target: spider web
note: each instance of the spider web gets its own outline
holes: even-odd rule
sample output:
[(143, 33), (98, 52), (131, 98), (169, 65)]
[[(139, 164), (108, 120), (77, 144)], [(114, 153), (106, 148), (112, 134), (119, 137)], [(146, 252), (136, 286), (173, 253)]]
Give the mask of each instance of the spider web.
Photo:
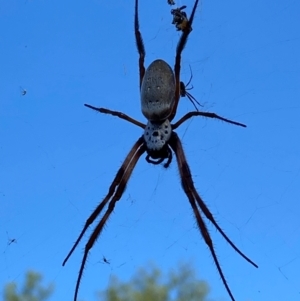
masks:
[[(21, 282), (26, 270), (31, 269), (42, 272), (47, 280), (57, 283), (53, 299), (64, 300), (72, 296), (84, 245), (85, 239), (63, 269), (61, 263), (91, 211), (105, 194), (117, 170), (134, 142), (141, 134), (140, 129), (109, 116), (102, 116), (84, 108), (83, 103), (89, 101), (104, 107), (121, 111), (141, 120), (138, 89), (137, 60), (132, 27), (133, 7), (123, 0), (108, 5), (102, 1), (81, 4), (68, 2), (64, 7), (31, 1), (24, 4), (8, 4), (5, 10), (10, 18), (1, 18), (2, 27), (8, 29), (4, 36), (2, 83), (0, 165), (0, 215), (1, 287), (9, 281)], [(182, 59), (183, 77), (186, 82), (189, 78), (189, 64), (193, 72), (193, 94), (207, 110), (247, 123), (248, 128), (244, 130), (213, 120), (195, 119), (178, 129), (197, 188), (222, 228), (237, 245), (260, 266), (257, 271), (239, 258), (210, 225), (209, 229), (230, 286), (237, 300), (262, 300), (275, 299), (296, 300), (299, 295), (299, 184), (299, 145), (297, 137), (299, 126), (299, 48), (297, 2), (291, 1), (276, 4), (266, 1), (244, 4), (218, 1), (213, 3), (204, 2), (196, 15), (195, 24)], [(202, 278), (208, 281), (212, 289), (211, 299), (228, 298), (205, 245), (197, 230), (189, 203), (180, 186), (179, 175), (174, 161), (167, 171), (160, 166), (151, 166), (141, 158), (124, 194), (89, 258), (80, 289), (80, 297), (91, 301), (95, 292), (105, 288), (113, 273), (124, 279), (138, 267), (154, 260), (163, 270), (173, 266), (182, 260), (191, 260)], [(147, 51), (146, 65), (156, 58), (163, 58), (172, 65), (178, 34), (170, 23), (169, 6), (162, 0), (141, 4), (141, 27)], [(178, 117), (193, 109), (192, 103), (182, 98), (178, 112)], [(20, 97), (19, 86), (27, 90), (26, 96)], [(75, 16), (81, 11), (80, 23)], [(111, 264), (103, 264), (104, 256)], [(126, 44), (133, 47), (119, 47)]]

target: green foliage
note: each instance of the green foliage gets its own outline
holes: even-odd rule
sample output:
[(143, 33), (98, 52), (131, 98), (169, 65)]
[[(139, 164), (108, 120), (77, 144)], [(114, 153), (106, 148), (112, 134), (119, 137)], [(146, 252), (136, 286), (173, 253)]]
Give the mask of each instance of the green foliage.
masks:
[[(142, 268), (138, 270), (128, 282), (121, 282), (117, 277), (113, 277), (109, 286), (105, 292), (100, 293), (100, 300), (103, 301), (204, 301), (206, 300), (209, 289), (206, 283), (197, 279), (193, 268), (187, 264), (181, 264), (176, 270), (172, 270), (165, 277), (162, 273), (160, 269), (152, 266), (148, 269)], [(42, 280), (42, 275), (34, 272), (28, 272), (25, 277), (25, 281), (21, 288), (18, 288), (16, 283), (13, 282), (6, 285), (4, 289), (4, 301), (43, 301), (49, 298), (53, 291), (53, 286), (49, 285), (46, 287), (41, 284)]]
[(21, 289), (17, 289), (17, 284), (13, 282), (6, 285), (4, 289), (4, 301), (41, 301), (45, 300), (50, 296), (53, 291), (53, 287), (54, 286), (50, 285), (46, 288), (41, 285), (42, 276), (40, 274), (30, 271), (25, 275), (25, 282)]
[(132, 278), (129, 282), (125, 283), (120, 281), (117, 277), (113, 277), (108, 289), (104, 292), (100, 293), (100, 300), (107, 301), (188, 301), (204, 301), (209, 291), (207, 284), (203, 281), (201, 281), (196, 278), (194, 269), (190, 266), (186, 264), (179, 266), (178, 270), (169, 272), (168, 276), (164, 278), (159, 268), (152, 267), (148, 270), (144, 269), (140, 269)]

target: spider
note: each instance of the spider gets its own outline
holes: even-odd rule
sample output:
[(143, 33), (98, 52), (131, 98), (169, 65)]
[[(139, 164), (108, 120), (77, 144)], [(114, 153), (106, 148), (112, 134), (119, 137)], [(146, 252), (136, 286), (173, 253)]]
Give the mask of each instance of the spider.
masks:
[[(81, 280), (88, 255), (113, 211), (117, 202), (122, 197), (128, 181), (140, 157), (146, 153), (145, 161), (157, 165), (165, 162), (163, 167), (167, 168), (172, 163), (172, 153), (174, 153), (177, 161), (182, 187), (188, 199), (194, 213), (197, 225), (202, 236), (209, 249), (221, 279), (232, 301), (234, 298), (228, 285), (222, 270), (203, 216), (211, 222), (235, 251), (253, 266), (258, 266), (239, 250), (218, 225), (212, 214), (196, 190), (180, 139), (174, 130), (187, 120), (194, 116), (201, 116), (218, 119), (242, 127), (247, 127), (243, 124), (224, 118), (214, 113), (208, 112), (192, 111), (183, 116), (176, 123), (171, 123), (175, 116), (181, 93), (180, 71), (181, 55), (191, 30), (183, 31), (176, 48), (174, 72), (166, 62), (160, 59), (152, 62), (146, 70), (144, 65), (145, 49), (139, 26), (138, 9), (138, 0), (135, 0), (134, 21), (134, 29), (137, 49), (139, 56), (139, 81), (142, 113), (147, 118), (147, 124), (138, 121), (121, 112), (100, 108), (85, 104), (85, 106), (102, 113), (116, 116), (141, 128), (145, 131), (137, 140), (129, 152), (110, 186), (107, 194), (88, 218), (79, 236), (63, 262), (64, 266), (78, 245), (89, 226), (99, 217), (95, 227), (86, 244), (77, 279), (74, 295), (74, 301), (76, 301)], [(187, 28), (191, 27), (199, 0), (195, 1)]]
[(184, 84), (181, 80), (180, 85), (180, 96), (183, 97), (188, 97), (188, 98), (191, 102), (196, 110), (197, 112), (198, 110), (196, 104), (202, 107), (204, 106), (202, 105), (197, 101), (195, 97), (188, 92), (189, 91), (193, 89), (193, 86), (192, 86), (188, 88), (189, 84), (190, 84), (193, 77), (192, 71), (190, 66), (191, 76), (187, 84)]

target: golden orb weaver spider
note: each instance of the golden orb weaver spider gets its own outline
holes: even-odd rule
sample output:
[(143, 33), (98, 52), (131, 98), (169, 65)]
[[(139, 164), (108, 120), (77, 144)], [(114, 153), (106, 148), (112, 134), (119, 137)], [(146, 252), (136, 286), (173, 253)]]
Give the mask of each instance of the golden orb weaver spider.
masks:
[(88, 228), (102, 212), (107, 205), (106, 210), (97, 224), (86, 244), (75, 288), (74, 301), (76, 301), (84, 268), (89, 252), (100, 235), (116, 204), (123, 195), (126, 185), (140, 157), (146, 152), (146, 162), (157, 165), (166, 160), (163, 167), (167, 168), (172, 163), (172, 152), (174, 152), (177, 161), (182, 187), (189, 201), (196, 219), (197, 225), (202, 236), (209, 249), (223, 283), (232, 301), (234, 298), (228, 285), (220, 265), (207, 227), (201, 214), (205, 216), (215, 227), (232, 248), (237, 252), (247, 261), (256, 267), (258, 266), (239, 250), (223, 231), (218, 224), (210, 211), (196, 190), (192, 178), (191, 172), (184, 153), (180, 139), (174, 130), (191, 117), (196, 116), (201, 116), (218, 119), (242, 127), (247, 127), (243, 124), (224, 118), (214, 113), (195, 111), (189, 112), (173, 124), (171, 122), (175, 117), (179, 101), (182, 94), (182, 84), (180, 80), (181, 54), (186, 44), (188, 37), (192, 30), (192, 24), (199, 0), (195, 1), (190, 18), (186, 22), (177, 45), (174, 70), (164, 61), (160, 59), (153, 61), (146, 70), (144, 66), (145, 48), (139, 27), (138, 8), (138, 0), (135, 0), (134, 27), (137, 48), (139, 55), (139, 69), (141, 100), (142, 113), (147, 118), (147, 124), (142, 123), (121, 112), (113, 111), (84, 104), (88, 107), (99, 112), (116, 116), (142, 128), (145, 132), (135, 143), (119, 169), (105, 197), (88, 218), (78, 238), (63, 262), (64, 266), (82, 238)]

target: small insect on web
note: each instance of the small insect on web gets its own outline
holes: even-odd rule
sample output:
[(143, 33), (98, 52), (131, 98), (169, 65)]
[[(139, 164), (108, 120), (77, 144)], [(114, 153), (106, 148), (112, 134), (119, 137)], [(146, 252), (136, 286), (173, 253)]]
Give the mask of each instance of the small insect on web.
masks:
[(192, 31), (191, 22), (189, 22), (186, 12), (182, 11), (188, 6), (185, 5), (173, 10), (172, 8), (171, 13), (173, 15), (173, 19), (172, 24), (175, 24), (177, 31)]
[(104, 263), (110, 265), (110, 260), (108, 260), (104, 255), (102, 259)]
[(6, 230), (7, 238), (8, 242), (7, 243), (8, 246), (14, 243), (17, 243), (17, 239), (15, 238), (11, 238), (8, 236), (8, 232)]
[(7, 244), (10, 245), (13, 243), (17, 243), (17, 240), (14, 238), (11, 239), (10, 238)]
[(9, 236), (8, 231), (6, 231), (7, 239), (7, 245), (4, 251), (3, 250), (4, 255), (8, 249), (8, 248), (12, 247), (13, 244), (17, 244), (18, 242), (17, 238), (13, 238)]
[(22, 96), (25, 96), (27, 92), (27, 90), (22, 88), (20, 85), (20, 92)]
[[(65, 265), (83, 237), (87, 229), (99, 218), (86, 244), (77, 279), (74, 295), (74, 301), (76, 301), (83, 272), (89, 254), (97, 239), (101, 234), (117, 203), (121, 198), (134, 169), (140, 157), (146, 153), (146, 162), (156, 165), (161, 164), (166, 168), (171, 164), (174, 152), (177, 163), (182, 187), (188, 199), (195, 217), (198, 229), (209, 249), (216, 267), (223, 283), (232, 301), (235, 300), (228, 285), (217, 256), (212, 239), (210, 235), (204, 218), (211, 222), (221, 235), (238, 254), (255, 267), (258, 266), (239, 250), (220, 227), (205, 203), (195, 188), (189, 166), (180, 139), (175, 131), (180, 125), (192, 117), (201, 116), (220, 120), (241, 127), (246, 127), (246, 125), (220, 116), (211, 112), (193, 111), (186, 114), (175, 123), (171, 123), (175, 117), (180, 98), (187, 87), (180, 82), (181, 62), (181, 55), (191, 32), (194, 17), (199, 0), (195, 1), (190, 18), (186, 20), (176, 49), (174, 71), (164, 60), (158, 59), (152, 62), (146, 70), (144, 65), (145, 55), (145, 48), (139, 27), (138, 6), (138, 0), (135, 0), (134, 21), (134, 28), (136, 44), (139, 56), (138, 62), (139, 68), (139, 80), (141, 108), (147, 124), (140, 122), (121, 112), (100, 108), (85, 104), (85, 106), (98, 112), (115, 116), (127, 121), (143, 129), (143, 133), (137, 140), (127, 155), (111, 184), (106, 195), (87, 219), (83, 228), (73, 246), (64, 260), (62, 265)], [(184, 14), (181, 10), (186, 7), (181, 7), (176, 13)]]

